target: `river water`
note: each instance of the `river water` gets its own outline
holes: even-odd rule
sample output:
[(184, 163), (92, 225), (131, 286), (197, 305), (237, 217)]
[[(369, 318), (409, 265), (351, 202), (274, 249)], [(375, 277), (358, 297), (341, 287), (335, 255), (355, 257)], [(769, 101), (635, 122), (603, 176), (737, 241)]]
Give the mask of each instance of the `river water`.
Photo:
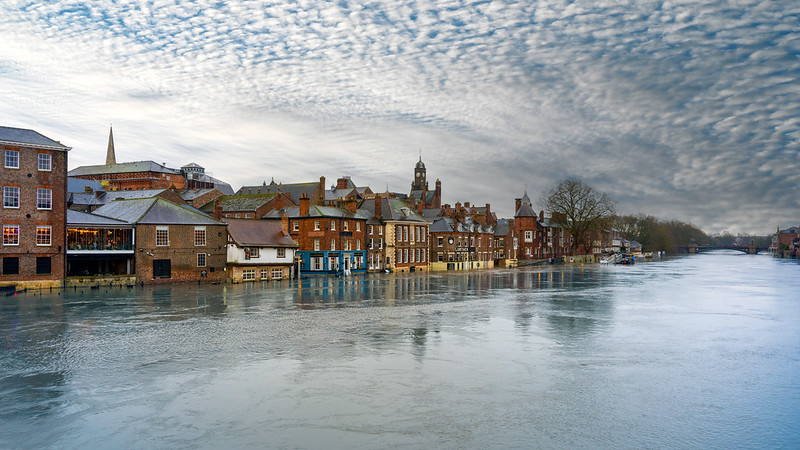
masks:
[(28, 293), (0, 298), (0, 448), (516, 448), (799, 448), (800, 440), (800, 266), (796, 261), (722, 251), (625, 266), (563, 266), (464, 273), (376, 275), (243, 285), (99, 288), (40, 294)]

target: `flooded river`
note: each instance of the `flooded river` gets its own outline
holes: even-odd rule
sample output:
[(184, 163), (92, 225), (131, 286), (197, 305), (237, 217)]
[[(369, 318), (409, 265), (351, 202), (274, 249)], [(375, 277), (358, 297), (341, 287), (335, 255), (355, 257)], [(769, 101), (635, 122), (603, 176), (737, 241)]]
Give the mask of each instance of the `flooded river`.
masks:
[(0, 448), (598, 448), (799, 448), (800, 440), (800, 266), (797, 261), (723, 251), (626, 266), (564, 266), (462, 273), (377, 275), (316, 279), (269, 284), (81, 289), (0, 297)]

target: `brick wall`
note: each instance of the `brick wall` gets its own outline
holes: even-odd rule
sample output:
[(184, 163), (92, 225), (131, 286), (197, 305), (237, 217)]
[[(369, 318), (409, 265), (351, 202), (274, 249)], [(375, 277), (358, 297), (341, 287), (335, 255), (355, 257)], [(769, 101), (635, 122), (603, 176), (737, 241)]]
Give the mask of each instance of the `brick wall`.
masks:
[[(141, 224), (136, 227), (136, 272), (139, 282), (148, 283), (191, 282), (215, 282), (227, 280), (226, 264), (227, 256), (227, 231), (225, 225), (206, 225), (206, 246), (194, 246), (195, 225), (168, 225), (169, 245), (165, 247), (156, 247), (156, 225), (149, 225)], [(171, 270), (170, 278), (153, 279), (153, 263), (155, 259), (162, 260), (170, 260)], [(205, 267), (197, 267), (197, 253), (207, 253)], [(201, 275), (204, 270), (207, 276)]]
[[(0, 163), (0, 183), (4, 186), (15, 186), (20, 188), (19, 208), (4, 208), (0, 203), (0, 223), (19, 225), (19, 246), (4, 246), (0, 240), (0, 257), (19, 258), (19, 274), (15, 275), (3, 274), (0, 265), (0, 286), (15, 285), (18, 289), (31, 288), (57, 287), (62, 284), (65, 273), (66, 206), (66, 193), (67, 151), (37, 149), (30, 147), (1, 146), (0, 157), (3, 157), (6, 149), (20, 151), (19, 169), (5, 168), (4, 163)], [(37, 210), (37, 188), (51, 189), (52, 195), (52, 204), (49, 210)], [(37, 226), (50, 226), (50, 245), (37, 245), (36, 238)], [(51, 171), (38, 170), (38, 153), (51, 154)], [(50, 258), (50, 274), (36, 274), (37, 258)]]

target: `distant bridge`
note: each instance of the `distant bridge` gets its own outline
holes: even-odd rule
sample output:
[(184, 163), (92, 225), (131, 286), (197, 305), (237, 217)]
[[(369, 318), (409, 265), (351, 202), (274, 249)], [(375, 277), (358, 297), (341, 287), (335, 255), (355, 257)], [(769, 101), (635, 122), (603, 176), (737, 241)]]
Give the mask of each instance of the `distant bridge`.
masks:
[(707, 251), (724, 249), (740, 251), (749, 254), (757, 254), (763, 251), (767, 251), (769, 247), (759, 247), (755, 245), (738, 245), (734, 244), (730, 245), (700, 245), (693, 244), (686, 246), (678, 246), (678, 253), (685, 253), (694, 254)]

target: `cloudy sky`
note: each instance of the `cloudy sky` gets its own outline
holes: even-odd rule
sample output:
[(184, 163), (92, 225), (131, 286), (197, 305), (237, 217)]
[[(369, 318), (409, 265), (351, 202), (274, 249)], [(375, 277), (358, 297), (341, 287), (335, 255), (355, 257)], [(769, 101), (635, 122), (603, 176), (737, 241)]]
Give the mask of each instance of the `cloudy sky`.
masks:
[(526, 188), (532, 199), (561, 178), (575, 176), (616, 199), (620, 213), (644, 213), (691, 222), (711, 233), (723, 231), (766, 233), (800, 223), (800, 8), (798, 1), (649, 1), (645, 0), (541, 1), (273, 1), (81, 0), (38, 1), (3, 0), (0, 11), (0, 125), (34, 129), (71, 147), (70, 167), (104, 163), (109, 125), (113, 124), (118, 161), (154, 160), (175, 167), (194, 161), (235, 188), (265, 181), (300, 182), (346, 175), (376, 191), (408, 192), (420, 150), (431, 181), (442, 179), (444, 202), (490, 203), (499, 216), (512, 216), (514, 201)]

